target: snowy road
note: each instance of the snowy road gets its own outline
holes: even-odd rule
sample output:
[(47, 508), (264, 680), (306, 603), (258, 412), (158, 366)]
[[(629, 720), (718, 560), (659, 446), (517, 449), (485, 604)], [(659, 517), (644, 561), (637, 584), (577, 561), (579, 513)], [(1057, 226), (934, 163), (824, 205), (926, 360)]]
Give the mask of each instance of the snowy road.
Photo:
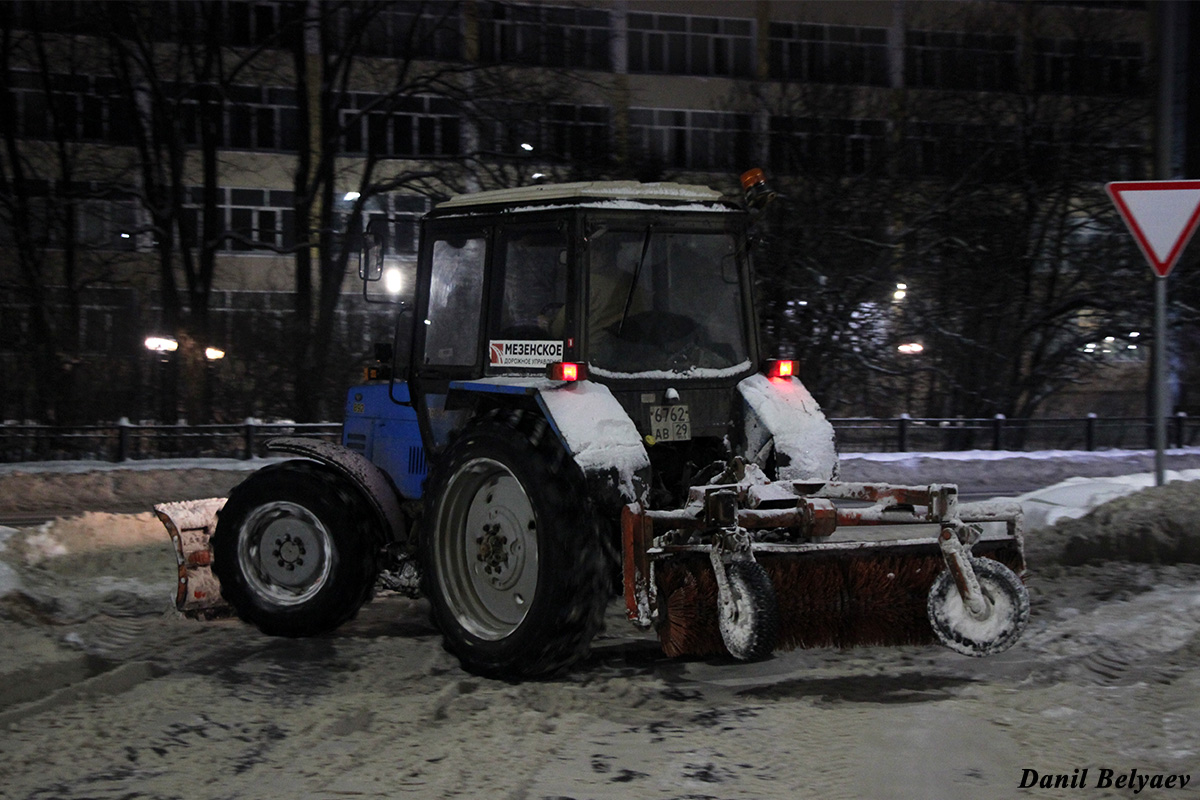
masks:
[[(999, 656), (976, 661), (933, 647), (798, 650), (752, 665), (713, 659), (668, 660), (652, 638), (629, 627), (616, 604), (589, 660), (559, 680), (514, 684), (469, 676), (442, 649), (423, 602), (383, 596), (332, 636), (308, 640), (271, 639), (234, 620), (202, 622), (178, 618), (169, 605), (175, 566), (167, 540), (150, 514), (89, 513), (27, 530), (0, 529), (0, 786), (4, 798), (338, 798), (342, 797), (661, 798), (1131, 797), (1132, 789), (1100, 786), (1104, 775), (1190, 776), (1186, 791), (1146, 786), (1138, 797), (1195, 797), (1200, 778), (1200, 521), (1200, 483), (1179, 483), (1127, 497), (1097, 515), (1030, 536), (1031, 625), (1020, 644)], [(22, 497), (28, 507), (70, 491), (67, 507), (128, 500), (134, 491), (172, 492), (188, 485), (212, 493), (239, 476), (188, 472), (188, 478), (150, 471), (140, 480), (95, 475), (73, 482), (51, 473), (25, 484), (0, 471), (0, 498)], [(881, 479), (866, 470), (905, 470), (894, 483), (922, 483), (939, 466), (983, 483), (1035, 465), (847, 460), (845, 478)], [(1135, 484), (1125, 479), (1067, 483), (1044, 496), (1046, 507), (1067, 514)], [(1061, 458), (1037, 458), (1047, 484), (1101, 467)], [(1031, 776), (1075, 775), (1087, 769), (1087, 789), (1018, 787)], [(1160, 564), (1113, 557), (1134, 542), (1133, 558), (1155, 548)], [(1084, 545), (1098, 560), (1074, 567), (1066, 562)]]

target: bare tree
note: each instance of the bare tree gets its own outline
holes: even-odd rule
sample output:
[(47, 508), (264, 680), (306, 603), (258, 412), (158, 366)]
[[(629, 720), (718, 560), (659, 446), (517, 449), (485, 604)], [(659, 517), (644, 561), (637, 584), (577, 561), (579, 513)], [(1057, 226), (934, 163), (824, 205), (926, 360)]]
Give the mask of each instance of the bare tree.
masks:
[[(878, 415), (912, 411), (933, 416), (1030, 416), (1054, 393), (1086, 371), (1099, 355), (1086, 345), (1107, 334), (1138, 329), (1144, 321), (1144, 275), (1112, 240), (1119, 227), (1101, 188), (1105, 180), (1138, 176), (1145, 163), (1146, 104), (1104, 86), (1051, 86), (1053, 76), (1036, 73), (1032, 61), (1011, 75), (983, 73), (989, 65), (1007, 63), (998, 55), (994, 62), (956, 63), (954, 70), (981, 69), (979, 80), (1011, 81), (1000, 91), (892, 91), (886, 105), (871, 107), (869, 98), (809, 85), (787, 86), (771, 102), (773, 160), (791, 175), (780, 182), (785, 202), (771, 213), (759, 273), (768, 288), (763, 315), (774, 338), (805, 358), (804, 377), (831, 408)], [(1086, 53), (1088, 13), (1074, 17), (1073, 46)], [(1025, 28), (1028, 52), (1038, 40), (1036, 28)], [(1082, 57), (1075, 68), (1100, 69)], [(1136, 87), (1135, 76), (1126, 76), (1125, 90)], [(837, 109), (853, 101), (844, 117)]]
[[(122, 205), (121, 167), (88, 138), (104, 138), (98, 107), (105, 100), (80, 88), (99, 67), (97, 56), (71, 36), (71, 20), (53, 18), (49, 7), (29, 5), (19, 27), (16, 23), (14, 6), (0, 6), (0, 97), (4, 107), (0, 122), (3, 150), (0, 156), (0, 221), (15, 257), (15, 273), (0, 278), (20, 299), (28, 326), (22, 379), (14, 374), (13, 389), (28, 387), (34, 400), (24, 404), (24, 414), (61, 422), (76, 421), (81, 404), (80, 372), (89, 371), (81, 348), (83, 340), (83, 296), (91, 287), (117, 285), (119, 268), (129, 257), (103, 235), (114, 230), (117, 222), (109, 211)], [(105, 368), (110, 378), (125, 367), (124, 361), (108, 362)], [(18, 111), (16, 87), (25, 93), (24, 109)]]
[[(435, 196), (484, 187), (515, 185), (533, 181), (528, 156), (516, 146), (503, 153), (494, 146), (498, 138), (480, 134), (512, 122), (512, 108), (528, 109), (530, 102), (571, 97), (562, 80), (547, 80), (555, 71), (510, 70), (501, 65), (480, 65), (473, 50), (474, 24), (472, 3), (316, 2), (292, 5), (291, 30), (283, 37), (291, 44), (300, 126), (294, 183), (295, 212), (295, 313), (290, 338), (293, 345), (293, 413), (298, 420), (326, 419), (332, 410), (324, 403), (347, 372), (331, 360), (337, 312), (365, 217), (380, 207), (379, 199), (398, 191)], [(368, 60), (379, 53), (373, 39), (381, 29), (389, 31), (388, 60)], [(336, 190), (354, 186), (348, 209)]]
[(227, 229), (222, 200), (226, 120), (231, 110), (230, 89), (257, 67), (272, 40), (250, 48), (232, 48), (227, 42), (225, 7), (218, 3), (179, 4), (175, 14), (163, 14), (155, 4), (110, 3), (98, 9), (97, 26), (107, 34), (112, 73), (118, 78), (134, 120), (132, 135), (140, 200), (149, 222), (145, 230), (157, 257), (163, 326), (180, 344), (175, 360), (179, 373), (168, 383), (182, 385), (182, 409), (188, 420), (205, 421), (211, 417), (209, 374), (205, 367), (205, 350), (212, 342), (210, 302), (218, 255), (229, 241), (246, 235)]

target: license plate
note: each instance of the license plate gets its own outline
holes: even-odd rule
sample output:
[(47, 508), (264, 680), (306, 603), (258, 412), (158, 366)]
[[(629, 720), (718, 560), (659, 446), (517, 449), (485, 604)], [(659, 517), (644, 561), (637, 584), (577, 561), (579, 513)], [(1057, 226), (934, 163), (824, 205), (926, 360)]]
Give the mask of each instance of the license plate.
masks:
[(687, 405), (676, 404), (664, 406), (650, 406), (650, 423), (651, 433), (657, 441), (685, 441), (691, 439), (690, 413)]

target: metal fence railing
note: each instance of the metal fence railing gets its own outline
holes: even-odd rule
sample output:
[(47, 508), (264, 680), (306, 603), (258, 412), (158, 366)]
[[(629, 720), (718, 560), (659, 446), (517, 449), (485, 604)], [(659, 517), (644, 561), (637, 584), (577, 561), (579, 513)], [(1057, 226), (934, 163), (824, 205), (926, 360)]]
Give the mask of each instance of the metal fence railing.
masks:
[[(0, 463), (65, 460), (119, 461), (164, 458), (246, 458), (267, 456), (266, 441), (275, 436), (306, 436), (339, 442), (342, 426), (336, 423), (248, 422), (237, 424), (185, 425), (134, 424), (123, 420), (117, 423), (77, 426), (57, 426), (9, 423), (0, 424)], [(1153, 448), (1153, 418), (1143, 417), (1103, 418), (1093, 415), (1080, 418), (1007, 419), (1003, 417), (936, 419), (901, 416), (894, 418), (832, 418), (840, 452), (927, 452), (983, 449), (1020, 451), (1059, 450), (1146, 449)], [(1180, 414), (1168, 419), (1168, 447), (1200, 445), (1200, 420)]]
[(247, 458), (267, 456), (266, 441), (277, 436), (305, 436), (340, 442), (342, 424), (247, 421), (239, 424), (179, 425), (135, 424), (123, 420), (115, 423), (74, 426), (57, 426), (5, 423), (0, 426), (0, 463), (66, 460), (118, 461), (171, 458)]
[[(1061, 450), (1152, 449), (1154, 421), (1152, 417), (1121, 417), (1105, 418), (1089, 415), (1081, 418), (1034, 418), (1008, 419), (1002, 416), (990, 418), (915, 418), (904, 416), (889, 419), (871, 418), (850, 418), (830, 419), (836, 431), (839, 449), (843, 452), (917, 452), (958, 451), (979, 449), (1020, 451)], [(1185, 447), (1200, 444), (1200, 417), (1194, 420), (1181, 413), (1167, 420), (1168, 447)]]

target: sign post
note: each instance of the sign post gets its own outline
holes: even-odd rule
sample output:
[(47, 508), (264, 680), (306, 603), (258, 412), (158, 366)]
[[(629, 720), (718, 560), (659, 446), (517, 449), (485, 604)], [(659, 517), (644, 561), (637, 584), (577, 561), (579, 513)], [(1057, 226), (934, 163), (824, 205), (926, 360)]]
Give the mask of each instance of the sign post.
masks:
[(1156, 274), (1154, 324), (1155, 349), (1153, 382), (1154, 388), (1154, 411), (1155, 471), (1156, 485), (1163, 486), (1165, 479), (1166, 420), (1168, 413), (1167, 370), (1166, 280), (1200, 222), (1200, 180), (1147, 181), (1114, 182), (1106, 184), (1106, 190), (1137, 243), (1147, 261)]

